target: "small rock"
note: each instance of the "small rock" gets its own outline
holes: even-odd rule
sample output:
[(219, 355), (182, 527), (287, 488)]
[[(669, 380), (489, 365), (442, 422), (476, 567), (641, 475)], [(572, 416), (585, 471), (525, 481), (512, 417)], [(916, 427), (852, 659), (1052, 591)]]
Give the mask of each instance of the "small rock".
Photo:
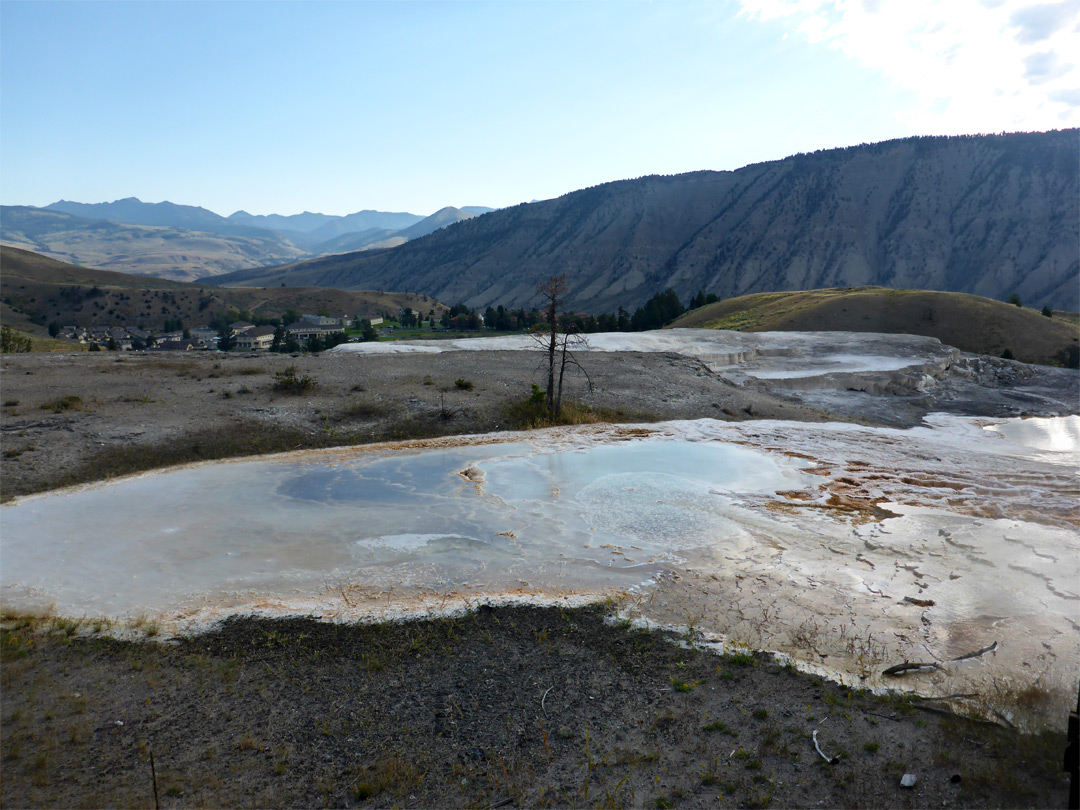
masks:
[(904, 774), (901, 779), (901, 787), (910, 788), (915, 786), (917, 779), (914, 774)]

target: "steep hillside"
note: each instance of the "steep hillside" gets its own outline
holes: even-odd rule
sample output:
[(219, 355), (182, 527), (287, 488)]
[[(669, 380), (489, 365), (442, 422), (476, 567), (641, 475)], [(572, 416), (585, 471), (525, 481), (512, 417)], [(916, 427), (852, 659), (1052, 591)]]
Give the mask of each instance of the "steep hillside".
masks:
[(3, 206), (0, 210), (0, 242), (47, 255), (60, 260), (86, 266), (187, 281), (239, 270), (294, 260), (307, 254), (273, 232), (249, 229), (255, 236), (227, 235), (153, 225), (127, 225), (101, 219), (90, 219), (54, 210), (20, 206)]
[(254, 316), (278, 317), (290, 308), (303, 312), (374, 316), (396, 312), (406, 306), (427, 313), (432, 309), (438, 317), (446, 307), (425, 296), (373, 291), (344, 291), (328, 288), (220, 288), (78, 267), (20, 249), (0, 247), (0, 316), (7, 323), (25, 330), (44, 331), (44, 326), (53, 321), (81, 326), (130, 325), (159, 330), (166, 319), (182, 321), (187, 327), (205, 323), (219, 313), (232, 310), (249, 312)]
[(705, 172), (621, 181), (571, 193), (557, 199), (518, 206), (459, 223), (390, 251), (329, 257), (277, 268), (231, 274), (219, 284), (310, 284), (352, 288), (405, 288), (473, 306), (534, 304), (537, 281), (565, 272), (571, 285), (568, 301), (580, 310), (597, 311), (640, 305), (653, 294), (671, 286), (684, 301), (701, 288), (725, 298), (761, 291), (868, 285), (958, 291), (999, 299), (1015, 291), (1031, 305), (1075, 310), (1080, 302), (1078, 235), (1080, 187), (1080, 131), (943, 138), (914, 138), (795, 156), (730, 172)]
[(1008, 348), (1019, 361), (1065, 365), (1080, 341), (1080, 324), (1076, 313), (1056, 312), (1047, 318), (1037, 310), (965, 294), (866, 287), (755, 294), (729, 299), (692, 310), (671, 323), (670, 327), (695, 327), (741, 331), (841, 331), (928, 335), (964, 351), (997, 356)]

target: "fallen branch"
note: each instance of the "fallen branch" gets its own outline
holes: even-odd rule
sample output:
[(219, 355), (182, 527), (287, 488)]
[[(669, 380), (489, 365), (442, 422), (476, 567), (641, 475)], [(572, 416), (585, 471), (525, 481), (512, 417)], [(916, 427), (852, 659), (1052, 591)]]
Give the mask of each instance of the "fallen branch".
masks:
[(984, 654), (995, 651), (997, 647), (997, 643), (995, 640), (992, 644), (979, 650), (962, 655), (951, 660), (955, 662), (967, 660), (980, 657)]
[(547, 689), (542, 697), (541, 706), (542, 712), (544, 715), (545, 719), (547, 718), (546, 711), (544, 703), (548, 694), (554, 687), (552, 686)]
[(889, 716), (873, 712), (864, 712), (864, 714), (872, 715), (878, 717), (896, 722), (899, 722), (900, 720), (898, 716)]
[(904, 662), (904, 663), (891, 667), (883, 671), (883, 676), (897, 676), (914, 671), (923, 671), (940, 670), (943, 668), (936, 663), (910, 662)]
[(152, 747), (149, 750), (149, 758), (152, 776), (155, 810), (160, 810), (160, 807), (158, 791), (158, 785), (156, 775), (156, 769)]
[(814, 729), (812, 735), (813, 742), (816, 750), (823, 759), (831, 765), (839, 764), (840, 760), (839, 756), (831, 758), (826, 755), (822, 750), (817, 739), (817, 729)]
[(906, 596), (900, 601), (921, 607), (933, 607), (935, 604), (934, 600), (925, 600), (909, 596)]

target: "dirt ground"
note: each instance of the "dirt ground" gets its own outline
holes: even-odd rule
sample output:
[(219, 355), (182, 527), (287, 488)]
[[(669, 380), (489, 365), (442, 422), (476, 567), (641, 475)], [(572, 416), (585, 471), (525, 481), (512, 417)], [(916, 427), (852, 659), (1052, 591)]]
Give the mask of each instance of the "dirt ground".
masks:
[[(157, 801), (163, 807), (594, 807), (1065, 807), (1062, 733), (1023, 738), (995, 726), (937, 713), (934, 705), (861, 693), (788, 670), (761, 656), (720, 657), (685, 645), (685, 640), (604, 622), (603, 609), (484, 608), (462, 618), (352, 627), (301, 620), (235, 620), (205, 637), (145, 642), (95, 641), (93, 629), (62, 621), (28, 625), (8, 621), (3, 632), (3, 807), (150, 807)], [(917, 777), (911, 789), (900, 786), (905, 773)]]
[[(781, 666), (764, 656), (723, 658), (694, 647), (693, 641), (607, 621), (611, 605), (580, 609), (484, 607), (466, 616), (393, 624), (348, 626), (304, 620), (236, 619), (199, 638), (162, 638), (151, 625), (143, 641), (114, 641), (103, 622), (4, 615), (0, 637), (0, 803), (5, 807), (207, 806), (464, 807), (602, 806), (607, 807), (1064, 807), (1069, 787), (1062, 765), (1065, 725), (1035, 737), (944, 713), (934, 703), (855, 692)], [(40, 355), (4, 356), (0, 368), (3, 498), (204, 458), (506, 429), (506, 404), (525, 398), (539, 374), (532, 354), (460, 352), (436, 355)], [(835, 416), (765, 392), (735, 388), (690, 358), (629, 353), (589, 356), (592, 391), (577, 379), (570, 393), (614, 419), (761, 418), (824, 420)], [(316, 384), (300, 394), (275, 391), (276, 375), (290, 366)], [(915, 787), (901, 787), (904, 773), (916, 776)]]

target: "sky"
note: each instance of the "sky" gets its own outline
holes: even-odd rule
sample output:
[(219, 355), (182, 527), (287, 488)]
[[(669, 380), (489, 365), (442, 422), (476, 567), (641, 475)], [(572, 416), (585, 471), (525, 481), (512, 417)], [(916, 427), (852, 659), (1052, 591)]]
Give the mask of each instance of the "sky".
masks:
[(429, 214), (446, 205), (505, 207), (619, 179), (702, 170), (730, 170), (803, 152), (911, 136), (1049, 130), (1080, 126), (1080, 0), (535, 0), (467, 1), (107, 0), (3, 0), (0, 4), (0, 203), (43, 206), (59, 199), (99, 203), (126, 197), (202, 206), (223, 215), (316, 212), (341, 215), (364, 209)]

